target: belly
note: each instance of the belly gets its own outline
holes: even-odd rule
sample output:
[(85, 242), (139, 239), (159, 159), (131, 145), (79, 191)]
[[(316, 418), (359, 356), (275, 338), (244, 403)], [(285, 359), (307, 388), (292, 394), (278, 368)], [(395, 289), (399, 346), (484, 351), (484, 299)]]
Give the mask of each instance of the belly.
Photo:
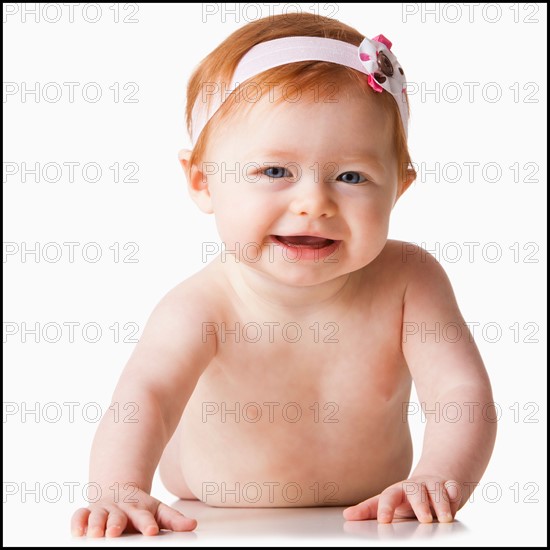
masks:
[(317, 395), (310, 399), (271, 400), (266, 399), (210, 401), (197, 393), (188, 404), (179, 429), (182, 476), (189, 492), (201, 501), (214, 506), (236, 507), (343, 506), (352, 505), (377, 494), (388, 486), (408, 476), (412, 461), (412, 445), (408, 425), (403, 421), (398, 399), (387, 401), (371, 396), (360, 404), (324, 399)]

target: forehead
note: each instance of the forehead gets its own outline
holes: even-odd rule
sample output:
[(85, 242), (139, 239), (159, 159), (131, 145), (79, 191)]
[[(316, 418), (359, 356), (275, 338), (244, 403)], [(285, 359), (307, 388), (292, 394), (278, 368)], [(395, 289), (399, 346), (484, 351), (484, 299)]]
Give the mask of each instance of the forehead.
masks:
[(392, 117), (373, 94), (349, 86), (328, 97), (313, 93), (290, 91), (277, 94), (265, 95), (259, 101), (240, 106), (222, 122), (223, 128), (213, 136), (213, 141), (208, 148), (212, 155), (220, 154), (236, 157), (243, 157), (256, 151), (269, 150), (290, 150), (309, 158), (345, 153), (351, 155), (355, 152), (368, 151), (378, 155), (388, 154), (392, 147)]

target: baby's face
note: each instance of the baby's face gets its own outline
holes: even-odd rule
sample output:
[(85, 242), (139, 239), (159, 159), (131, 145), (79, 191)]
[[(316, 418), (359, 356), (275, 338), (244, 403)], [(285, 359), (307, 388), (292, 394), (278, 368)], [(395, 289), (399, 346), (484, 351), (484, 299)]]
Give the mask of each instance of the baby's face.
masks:
[(293, 103), (286, 101), (277, 105), (264, 98), (250, 109), (246, 116), (239, 115), (225, 125), (209, 145), (202, 165), (219, 233), (228, 251), (235, 251), (239, 263), (292, 285), (310, 285), (319, 284), (364, 267), (380, 253), (387, 240), (390, 213), (396, 198), (398, 177), (389, 115), (376, 106), (372, 98), (351, 90), (339, 95), (334, 103), (300, 101)]

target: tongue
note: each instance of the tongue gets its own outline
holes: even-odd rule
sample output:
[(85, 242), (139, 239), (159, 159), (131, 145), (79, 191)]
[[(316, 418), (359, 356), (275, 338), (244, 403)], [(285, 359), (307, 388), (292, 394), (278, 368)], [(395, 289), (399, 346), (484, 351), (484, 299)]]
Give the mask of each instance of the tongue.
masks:
[(278, 240), (287, 245), (292, 246), (304, 247), (321, 248), (329, 245), (333, 243), (334, 241), (324, 238), (309, 236), (277, 236)]

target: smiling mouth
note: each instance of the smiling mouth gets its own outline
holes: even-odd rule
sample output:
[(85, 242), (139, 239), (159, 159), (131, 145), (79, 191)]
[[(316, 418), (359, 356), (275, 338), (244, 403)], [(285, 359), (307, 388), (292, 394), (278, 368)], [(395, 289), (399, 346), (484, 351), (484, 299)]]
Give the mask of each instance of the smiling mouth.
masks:
[(306, 248), (321, 249), (330, 246), (336, 242), (335, 240), (319, 237), (305, 235), (287, 236), (273, 235), (272, 237), (284, 245), (297, 248)]

